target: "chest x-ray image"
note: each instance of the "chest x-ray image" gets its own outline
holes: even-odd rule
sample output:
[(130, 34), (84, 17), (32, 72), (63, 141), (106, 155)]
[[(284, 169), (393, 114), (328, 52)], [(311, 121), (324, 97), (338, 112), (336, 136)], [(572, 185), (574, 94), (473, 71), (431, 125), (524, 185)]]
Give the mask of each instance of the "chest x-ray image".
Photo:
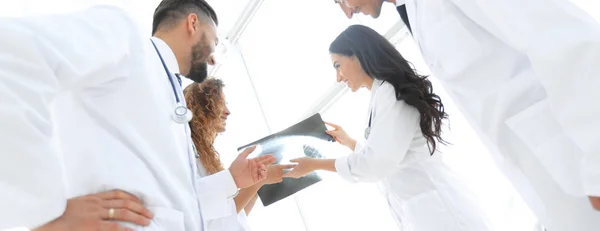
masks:
[[(277, 158), (276, 164), (288, 162), (292, 159), (303, 157), (324, 158), (324, 155), (319, 151), (319, 147), (335, 141), (332, 137), (326, 133), (326, 127), (319, 113), (308, 118), (280, 132), (273, 134), (251, 143), (238, 148), (238, 151), (253, 145), (257, 145), (260, 151), (256, 156), (271, 154)], [(276, 184), (266, 185), (259, 190), (258, 194), (264, 206), (268, 206), (318, 182), (321, 181), (321, 177), (315, 172), (299, 179), (289, 178), (284, 178), (282, 182)]]

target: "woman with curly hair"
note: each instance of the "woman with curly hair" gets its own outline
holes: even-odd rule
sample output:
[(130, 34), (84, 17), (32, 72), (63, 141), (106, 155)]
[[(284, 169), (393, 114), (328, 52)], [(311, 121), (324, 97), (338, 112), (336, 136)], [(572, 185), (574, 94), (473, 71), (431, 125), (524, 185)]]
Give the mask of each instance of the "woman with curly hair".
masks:
[[(185, 88), (184, 94), (187, 106), (193, 113), (193, 118), (190, 122), (191, 137), (199, 155), (198, 162), (199, 160), (200, 175), (205, 176), (210, 175), (218, 172), (224, 169), (220, 156), (214, 146), (215, 140), (218, 134), (225, 131), (227, 118), (230, 114), (223, 91), (224, 83), (219, 79), (210, 78), (201, 83), (192, 83)], [(246, 216), (252, 209), (257, 198), (257, 192), (263, 185), (278, 183), (282, 181), (283, 169), (291, 168), (294, 165), (270, 165), (267, 170), (267, 178), (251, 187), (240, 190), (239, 194), (232, 200), (231, 205), (236, 208), (236, 215), (207, 221), (208, 230), (231, 231), (245, 231), (249, 230), (246, 220)]]

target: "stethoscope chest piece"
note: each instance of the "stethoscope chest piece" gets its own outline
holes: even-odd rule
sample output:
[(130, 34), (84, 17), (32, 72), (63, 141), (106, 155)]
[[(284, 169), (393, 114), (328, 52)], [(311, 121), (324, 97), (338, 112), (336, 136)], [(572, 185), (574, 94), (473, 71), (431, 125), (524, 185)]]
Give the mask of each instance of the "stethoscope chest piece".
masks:
[(173, 120), (177, 123), (184, 124), (190, 122), (193, 116), (193, 115), (189, 110), (188, 108), (182, 105), (178, 104), (174, 111), (173, 116)]
[(367, 127), (364, 132), (364, 135), (365, 139), (369, 139), (367, 138), (369, 137), (371, 128), (369, 127)]

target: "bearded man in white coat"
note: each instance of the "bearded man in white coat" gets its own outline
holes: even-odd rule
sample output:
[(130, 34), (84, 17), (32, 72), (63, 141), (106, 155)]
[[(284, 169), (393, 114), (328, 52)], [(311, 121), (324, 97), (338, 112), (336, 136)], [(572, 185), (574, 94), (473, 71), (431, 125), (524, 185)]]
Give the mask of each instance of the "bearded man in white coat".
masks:
[[(137, 230), (204, 231), (206, 221), (236, 213), (228, 202), (239, 190), (261, 181), (266, 175), (264, 165), (274, 162), (274, 157), (245, 159), (252, 150), (244, 151), (227, 170), (202, 178), (198, 175), (194, 149), (190, 140), (189, 128), (186, 121), (177, 121), (174, 110), (177, 106), (185, 104), (178, 78), (182, 75), (195, 75), (192, 70), (202, 70), (216, 43), (216, 15), (207, 3), (201, 0), (163, 0), (155, 12), (155, 37), (150, 39), (140, 34), (136, 24), (120, 9), (109, 7), (96, 7), (85, 11), (62, 15), (50, 15), (32, 18), (20, 18), (0, 19), (0, 127), (0, 193), (3, 198), (0, 203), (0, 230), (17, 227), (42, 230), (123, 230), (123, 226)], [(75, 198), (111, 189), (120, 189), (143, 201), (143, 205), (153, 213), (153, 218), (146, 227), (124, 222), (118, 227), (96, 225), (93, 220), (107, 221), (124, 215), (145, 214), (138, 203), (115, 204), (108, 198), (96, 198), (96, 207), (67, 202), (67, 198)]]
[(600, 110), (600, 104), (594, 101), (600, 96), (597, 89), (600, 85), (600, 25), (586, 13), (567, 0), (371, 0), (336, 0), (349, 18), (359, 12), (378, 18), (384, 3), (394, 3), (402, 19), (410, 31), (431, 71), (439, 80), (472, 126), (492, 153), (496, 163), (512, 183), (548, 231), (585, 231), (600, 230), (600, 212), (594, 210), (600, 210), (600, 149), (596, 148), (600, 140), (600, 119), (596, 118)]

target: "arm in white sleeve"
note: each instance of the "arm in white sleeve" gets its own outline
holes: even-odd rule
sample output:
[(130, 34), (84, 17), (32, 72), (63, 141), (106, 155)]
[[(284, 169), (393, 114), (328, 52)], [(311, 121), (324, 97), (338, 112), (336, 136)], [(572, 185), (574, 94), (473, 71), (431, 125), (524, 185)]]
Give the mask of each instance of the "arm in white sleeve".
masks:
[(238, 189), (232, 176), (229, 170), (227, 169), (214, 174), (196, 179), (199, 195), (198, 194), (202, 212), (203, 219), (206, 221), (230, 216), (234, 216), (237, 214), (235, 206), (231, 207), (230, 202), (234, 195), (236, 195)]
[(598, 88), (600, 84), (600, 27), (590, 16), (567, 0), (453, 0), (460, 10), (475, 22), (510, 46), (527, 55), (535, 72), (541, 81), (546, 91), (551, 109), (564, 130), (584, 153), (585, 159), (582, 163), (584, 187), (588, 195), (600, 196), (600, 149), (596, 148), (600, 140), (600, 134), (598, 130), (600, 123), (598, 116), (600, 112), (600, 104), (595, 101), (600, 95)]
[(417, 109), (407, 104), (403, 101), (396, 101), (393, 86), (385, 84), (376, 92), (379, 96), (376, 106), (377, 113), (374, 117), (369, 137), (365, 142), (360, 145), (358, 141), (353, 153), (347, 156), (336, 159), (335, 164), (336, 171), (345, 179), (351, 182), (374, 182), (382, 179), (394, 172), (404, 158), (417, 131), (417, 127), (419, 123), (419, 114)]
[(22, 227), (34, 228), (44, 224), (62, 215), (66, 205), (65, 185), (60, 151), (55, 146), (54, 128), (50, 110), (50, 104), (58, 93), (67, 88), (73, 89), (86, 84), (98, 84), (104, 81), (110, 81), (110, 73), (98, 72), (105, 68), (111, 68), (116, 66), (129, 55), (130, 50), (128, 46), (131, 35), (135, 29), (123, 12), (104, 7), (82, 12), (64, 15), (56, 15), (21, 19), (0, 17), (0, 129), (0, 230)]

